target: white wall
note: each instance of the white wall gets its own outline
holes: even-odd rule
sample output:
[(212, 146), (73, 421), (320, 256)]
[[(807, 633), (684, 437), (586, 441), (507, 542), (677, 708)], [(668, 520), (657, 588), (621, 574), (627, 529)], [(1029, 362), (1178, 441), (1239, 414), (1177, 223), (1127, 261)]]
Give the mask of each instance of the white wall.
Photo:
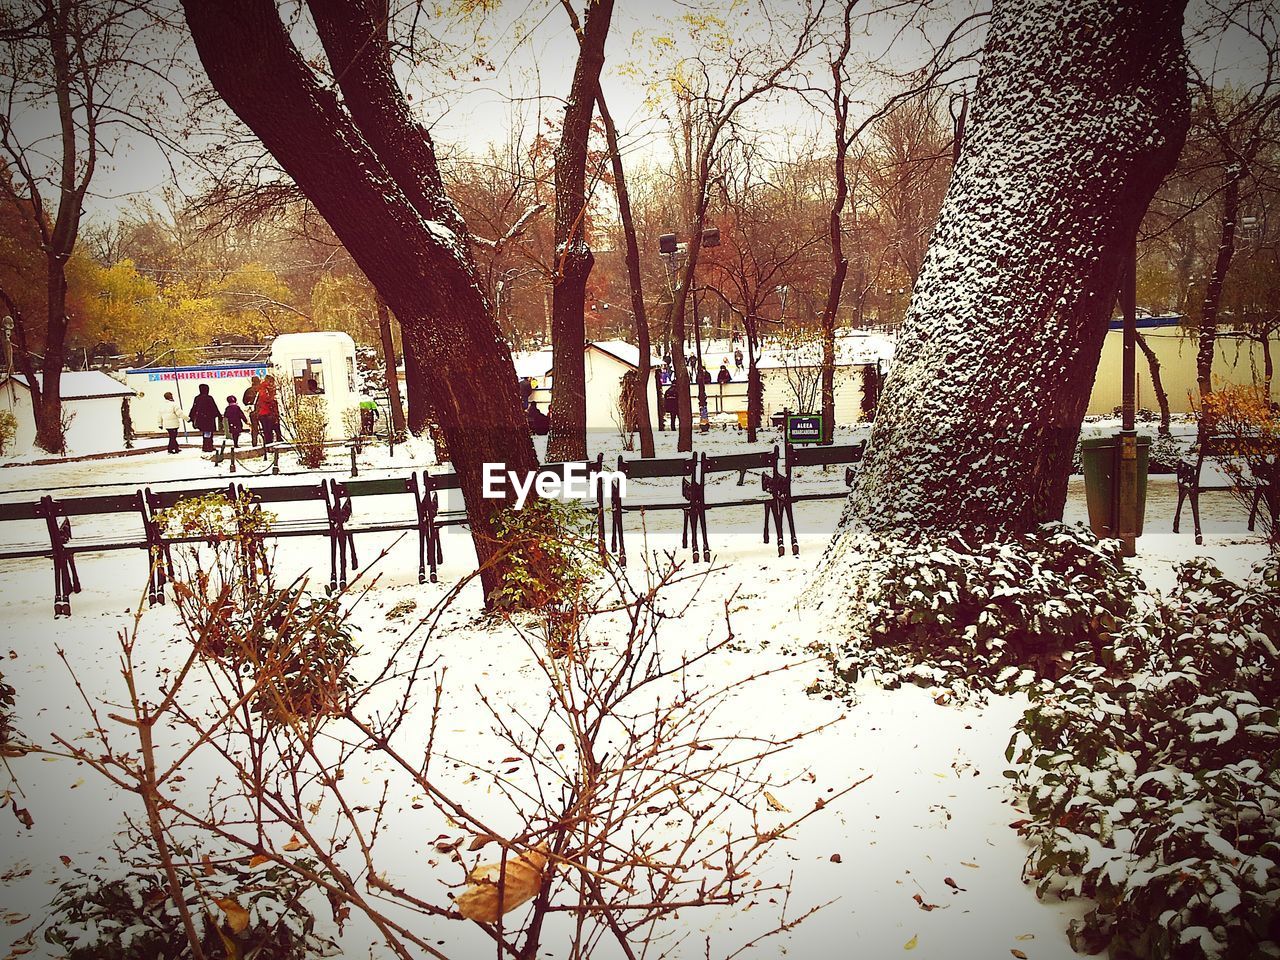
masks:
[[(85, 455), (119, 451), (125, 449), (121, 413), (121, 397), (92, 399), (63, 399), (64, 416), (72, 416), (65, 438), (68, 455)], [(29, 392), (18, 386), (12, 396), (7, 388), (0, 388), (0, 408), (11, 410), (19, 423), (15, 439), (7, 449), (5, 455), (22, 455), (30, 453), (34, 447), (35, 430)], [(135, 412), (134, 417), (135, 433), (138, 425)]]
[(166, 391), (174, 393), (175, 401), (180, 403), (184, 412), (189, 411), (201, 383), (209, 383), (211, 393), (220, 409), (225, 408), (227, 396), (235, 396), (240, 402), (254, 375), (262, 376), (270, 371), (266, 363), (257, 365), (236, 364), (222, 371), (214, 364), (205, 369), (178, 370), (176, 381), (174, 371), (160, 369), (131, 372), (126, 372), (126, 383), (138, 393), (132, 402), (134, 428), (136, 433), (154, 433), (159, 431), (159, 413), (164, 402), (163, 395)]

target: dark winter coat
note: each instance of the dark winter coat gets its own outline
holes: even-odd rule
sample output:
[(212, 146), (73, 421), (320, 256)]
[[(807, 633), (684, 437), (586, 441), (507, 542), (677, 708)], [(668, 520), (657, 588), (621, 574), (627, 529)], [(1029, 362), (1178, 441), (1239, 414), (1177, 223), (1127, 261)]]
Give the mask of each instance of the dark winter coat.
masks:
[(679, 407), (679, 396), (677, 386), (672, 385), (667, 391), (664, 397), (663, 408), (666, 413), (678, 413)]
[(244, 430), (247, 419), (244, 408), (236, 404), (228, 404), (225, 410), (225, 415), (229, 428), (234, 432), (238, 433)]
[(527, 419), (531, 433), (538, 435), (546, 435), (549, 431), (550, 422), (548, 417), (539, 410), (536, 404), (530, 404), (526, 412)]
[(222, 414), (213, 397), (208, 394), (198, 394), (195, 399), (190, 410), (188, 418), (195, 428), (203, 433), (215, 433)]
[(732, 376), (726, 367), (722, 366), (719, 371), (717, 378), (718, 383), (722, 385), (731, 382)]

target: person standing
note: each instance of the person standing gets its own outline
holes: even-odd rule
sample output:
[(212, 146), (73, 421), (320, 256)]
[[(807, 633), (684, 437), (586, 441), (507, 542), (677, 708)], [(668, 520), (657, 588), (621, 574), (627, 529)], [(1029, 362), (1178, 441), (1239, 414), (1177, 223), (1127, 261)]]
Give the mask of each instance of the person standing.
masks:
[(664, 396), (662, 408), (660, 412), (660, 422), (659, 427), (660, 431), (665, 430), (663, 419), (663, 413), (670, 417), (671, 430), (676, 430), (679, 411), (679, 395), (677, 385), (673, 383), (667, 390)]
[(726, 365), (722, 363), (716, 378), (721, 387), (726, 384), (732, 382), (732, 376)]
[(229, 396), (225, 399), (227, 404), (224, 411), (224, 417), (231, 440), (233, 448), (239, 448), (239, 439), (246, 426), (247, 418), (244, 409), (238, 405), (236, 396)]
[(740, 347), (736, 347), (734, 351), (734, 359), (736, 368), (738, 372), (742, 372), (743, 368), (743, 353)]
[(251, 446), (257, 447), (259, 441), (260, 431), (260, 426), (256, 409), (257, 396), (261, 383), (261, 378), (253, 375), (249, 387), (244, 391), (241, 400), (248, 415), (251, 437)]
[(218, 430), (222, 414), (210, 393), (210, 386), (206, 383), (201, 383), (198, 388), (199, 392), (192, 404), (188, 417), (197, 430), (201, 432), (203, 440), (202, 447), (203, 452), (212, 452), (214, 448), (213, 443), (213, 435)]
[(180, 406), (176, 403), (172, 392), (164, 392), (164, 400), (159, 413), (159, 428), (166, 430), (168, 435), (168, 442), (167, 453), (172, 454), (177, 454), (181, 451), (178, 442), (178, 432), (186, 418)]
[(281, 435), (279, 421), (279, 409), (275, 379), (272, 375), (268, 375), (261, 381), (256, 398), (255, 407), (259, 421), (264, 446), (281, 441)]

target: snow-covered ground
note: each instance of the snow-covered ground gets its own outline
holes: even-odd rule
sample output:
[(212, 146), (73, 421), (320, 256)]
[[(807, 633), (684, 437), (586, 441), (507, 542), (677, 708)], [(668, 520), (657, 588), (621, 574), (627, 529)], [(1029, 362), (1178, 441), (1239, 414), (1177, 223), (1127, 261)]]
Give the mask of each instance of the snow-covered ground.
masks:
[[(1074, 957), (1064, 934), (1068, 920), (1085, 912), (1084, 903), (1040, 902), (1019, 877), (1026, 850), (1010, 823), (1022, 817), (1003, 777), (1005, 746), (1024, 703), (1021, 697), (993, 697), (985, 705), (941, 706), (919, 687), (887, 691), (863, 684), (851, 706), (804, 693), (823, 667), (806, 659), (804, 647), (827, 636), (828, 626), (798, 604), (841, 507), (839, 500), (798, 506), (802, 556), (781, 558), (760, 540), (758, 508), (712, 513), (709, 524), (716, 561), (683, 617), (667, 626), (662, 637), (673, 651), (694, 650), (724, 634), (725, 600), (732, 601), (733, 648), (705, 662), (691, 683), (712, 685), (786, 666), (740, 691), (717, 716), (723, 731), (775, 737), (830, 722), (831, 727), (769, 761), (766, 772), (777, 800), (795, 812), (867, 775), (869, 780), (792, 831), (774, 849), (760, 876), (768, 881), (793, 877), (789, 918), (830, 899), (836, 901), (785, 935), (767, 941), (746, 956), (879, 957), (999, 958), (1016, 950), (1036, 960)], [(115, 634), (130, 625), (144, 585), (142, 556), (83, 555), (73, 618), (52, 620), (46, 562), (5, 562), (0, 568), (3, 676), (17, 688), (17, 726), (35, 743), (49, 745), (53, 732), (79, 738), (92, 724), (58, 651), (62, 650), (92, 703), (119, 704), (124, 698)], [(0, 817), (0, 907), (38, 920), (64, 872), (60, 857), (86, 866), (108, 849), (127, 816), (139, 818), (138, 798), (107, 788), (97, 775), (68, 760), (29, 756), (9, 761), (36, 825), (28, 831), (9, 815)], [(481, 620), (478, 588), (463, 589), (427, 647), (449, 671), (437, 752), (497, 770), (504, 753), (475, 690), (516, 712), (546, 701), (527, 648), (512, 628)], [(389, 535), (361, 540), (362, 560), (390, 547), (369, 575), (377, 579), (352, 614), (364, 650), (355, 670), (372, 668), (473, 563), (464, 534), (448, 538), (439, 585), (416, 583), (416, 543)], [(1167, 586), (1175, 562), (1202, 552), (1239, 577), (1262, 550), (1245, 532), (1243, 512), (1226, 494), (1204, 499), (1206, 546), (1197, 549), (1189, 532), (1168, 533), (1176, 487), (1170, 478), (1153, 478), (1138, 565), (1154, 586)], [(441, 905), (458, 872), (431, 866), (435, 837), (450, 830), (429, 805), (424, 807), (375, 756), (344, 779), (372, 802), (390, 777), (396, 813), (381, 843), (383, 871)], [(155, 483), (172, 478), (227, 479), (192, 452), (48, 467), (16, 466), (0, 472), (0, 498), (15, 499), (58, 486)], [(750, 909), (684, 910), (675, 925), (694, 932), (678, 956), (703, 957), (705, 933), (713, 938), (711, 956), (724, 956), (777, 922), (776, 906), (764, 902)], [(142, 614), (141, 675), (155, 681), (182, 656), (171, 604)], [(493, 944), (468, 925), (420, 921), (451, 958), (493, 955)], [(282, 578), (312, 570), (315, 581), (327, 580), (327, 552), (295, 539), (279, 546), (275, 565)], [(389, 465), (374, 451), (361, 475), (396, 473), (430, 462), (421, 449), (400, 447)], [(651, 549), (679, 548), (677, 512), (645, 517)], [(514, 822), (494, 792), (473, 785), (465, 800), (501, 825)], [(365, 925), (352, 924), (343, 946), (349, 956), (382, 956)], [(742, 450), (741, 437), (728, 432), (698, 439), (704, 449)], [(1073, 479), (1067, 520), (1084, 519), (1082, 486)], [(195, 764), (186, 776), (192, 791), (218, 773)], [(387, 619), (389, 610), (412, 599), (418, 609), (404, 620)], [(764, 825), (781, 820), (761, 796), (756, 809)], [(732, 497), (734, 477), (724, 476), (711, 499)], [(627, 529), (633, 557), (641, 539), (634, 515)], [(550, 937), (542, 955), (559, 956)], [(834, 472), (813, 482), (840, 484)], [(16, 937), (30, 922), (8, 927)]]

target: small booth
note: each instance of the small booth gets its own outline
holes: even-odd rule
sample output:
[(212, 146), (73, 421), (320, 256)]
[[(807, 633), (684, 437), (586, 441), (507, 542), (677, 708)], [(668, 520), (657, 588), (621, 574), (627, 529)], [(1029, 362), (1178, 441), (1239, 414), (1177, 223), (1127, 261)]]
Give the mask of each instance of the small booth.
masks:
[(271, 371), (281, 383), (289, 383), (299, 396), (322, 396), (325, 401), (329, 439), (343, 439), (346, 435), (345, 413), (359, 406), (361, 396), (357, 374), (355, 343), (349, 335), (341, 332), (326, 331), (279, 335), (272, 342), (270, 358)]

